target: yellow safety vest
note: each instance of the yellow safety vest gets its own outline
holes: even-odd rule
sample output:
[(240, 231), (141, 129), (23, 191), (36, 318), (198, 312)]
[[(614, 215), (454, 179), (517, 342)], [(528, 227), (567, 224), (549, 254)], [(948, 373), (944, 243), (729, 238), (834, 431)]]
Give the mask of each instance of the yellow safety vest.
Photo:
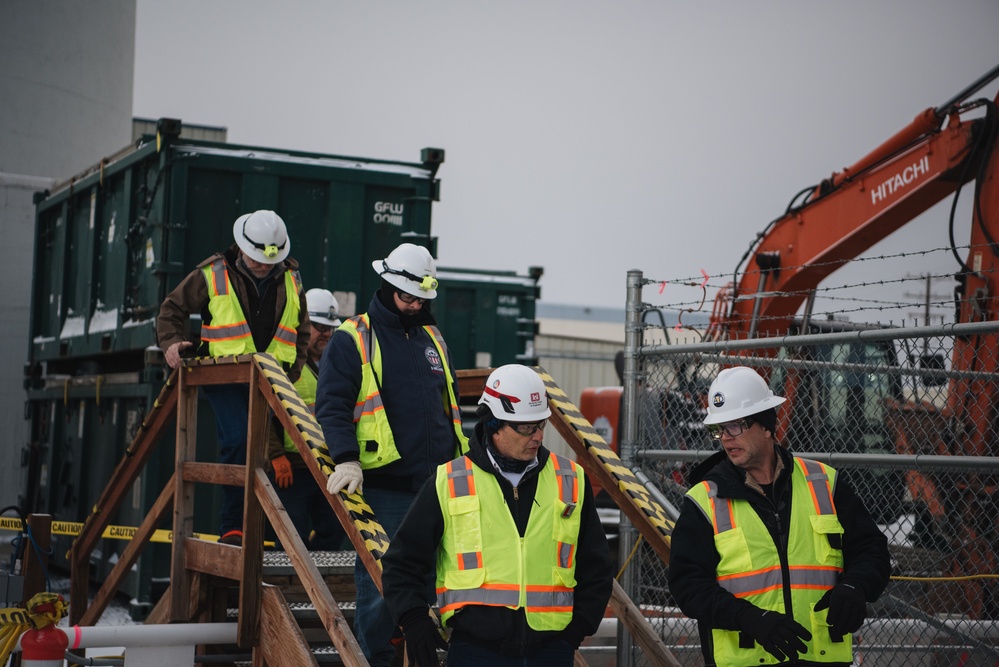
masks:
[(584, 476), (582, 466), (552, 453), (539, 475), (536, 495), (524, 537), (520, 537), (517, 526), (506, 504), (500, 484), (496, 476), (480, 469), (466, 455), (437, 468), (436, 489), (444, 520), (444, 530), (437, 557), (437, 593), (442, 622), (446, 624), (455, 613), (467, 605), (505, 606), (511, 609), (524, 609), (530, 627), (541, 632), (565, 629), (572, 617), (574, 598), (576, 554), (582, 512)]
[[(814, 611), (814, 606), (826, 591), (834, 586), (842, 572), (844, 562), (842, 550), (830, 545), (829, 535), (844, 533), (832, 502), (836, 473), (835, 469), (815, 461), (794, 457), (791, 485), (792, 489), (790, 527), (787, 548), (789, 580), (783, 578), (779, 553), (768, 530), (749, 502), (718, 497), (716, 484), (707, 480), (689, 489), (687, 496), (694, 500), (713, 528), (715, 547), (720, 557), (716, 575), (719, 585), (737, 597), (748, 601), (761, 608), (791, 615), (812, 634), (807, 653), (798, 656), (802, 660), (820, 662), (852, 662), (852, 639), (849, 635), (835, 642), (831, 639), (826, 618), (828, 610)], [(714, 659), (719, 667), (775, 664), (778, 660), (749, 638), (740, 643), (740, 631), (712, 629)], [(789, 589), (793, 608), (787, 611), (784, 604), (784, 591)]]
[[(202, 324), (201, 340), (208, 343), (209, 354), (214, 357), (257, 353), (249, 326), (231, 282), (225, 260), (220, 258), (202, 269), (207, 284), (209, 299), (210, 324)], [(286, 270), (284, 275), (286, 294), (286, 303), (275, 334), (266, 351), (282, 363), (293, 364), (297, 356), (297, 329), (299, 325), (300, 305), (297, 281), (293, 271)]]
[[(302, 367), (302, 372), (299, 379), (294, 385), (299, 394), (309, 410), (314, 416), (317, 391), (317, 377), (310, 366), (307, 364)], [(292, 440), (287, 430), (285, 430), (283, 446), (286, 451), (292, 453), (299, 453), (298, 449)]]
[[(361, 469), (371, 469), (380, 467), (402, 458), (396, 446), (380, 393), (380, 378), (382, 374), (382, 358), (379, 344), (369, 325), (368, 317), (366, 313), (346, 319), (337, 330), (347, 332), (353, 338), (361, 359), (362, 380), (353, 416), (356, 428)], [(468, 441), (461, 428), (461, 416), (452, 382), (452, 375), (448, 363), (447, 347), (439, 330), (435, 326), (427, 325), (422, 328), (427, 332), (438, 351), (444, 371), (449, 404), (442, 407), (449, 410), (457, 439), (456, 456), (468, 452)], [(366, 445), (372, 442), (377, 444), (373, 450)]]

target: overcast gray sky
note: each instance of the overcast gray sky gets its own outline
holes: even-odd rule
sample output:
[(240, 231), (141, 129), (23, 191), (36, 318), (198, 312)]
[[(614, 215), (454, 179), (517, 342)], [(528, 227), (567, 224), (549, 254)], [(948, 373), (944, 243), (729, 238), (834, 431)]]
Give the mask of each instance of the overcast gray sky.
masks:
[[(445, 266), (525, 271), (531, 265), (543, 265), (542, 298), (548, 302), (623, 307), (627, 270), (637, 268), (654, 280), (730, 272), (758, 231), (781, 214), (794, 193), (855, 162), (927, 108), (941, 104), (999, 62), (999, 3), (994, 0), (877, 0), (720, 2), (551, 0), (364, 2), (293, 0), (277, 3), (236, 0), (138, 0), (134, 113), (142, 117), (173, 116), (191, 123), (227, 126), (231, 142), (414, 162), (425, 145), (446, 148), (441, 200), (434, 208), (433, 231), (439, 238), (439, 263)], [(947, 205), (938, 207), (879, 246), (878, 252), (945, 246)], [(953, 260), (939, 253), (912, 270), (954, 271)], [(996, 83), (980, 94), (995, 96)]]

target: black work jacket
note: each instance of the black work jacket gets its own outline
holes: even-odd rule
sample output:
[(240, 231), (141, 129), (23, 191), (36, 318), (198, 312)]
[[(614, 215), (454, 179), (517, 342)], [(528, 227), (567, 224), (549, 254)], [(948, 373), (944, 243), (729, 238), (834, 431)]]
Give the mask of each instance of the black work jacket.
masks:
[[(740, 630), (737, 620), (739, 614), (750, 602), (739, 599), (719, 586), (716, 580), (716, 567), (721, 559), (714, 545), (714, 530), (692, 499), (686, 498), (671, 536), (671, 555), (668, 575), (670, 592), (684, 614), (697, 620), (706, 665), (713, 665), (711, 629)], [(857, 495), (840, 473), (837, 477), (833, 498), (839, 520), (844, 529), (843, 538), (844, 570), (839, 582), (847, 582), (863, 592), (867, 601), (874, 602), (886, 588), (891, 570), (887, 540)], [(723, 450), (698, 465), (689, 475), (689, 486), (708, 480), (717, 484), (719, 497), (748, 502), (766, 526), (785, 562), (791, 514), (792, 455), (783, 447), (774, 445), (783, 465), (773, 485), (773, 501), (756, 489), (752, 480), (747, 485), (747, 473), (730, 462)], [(830, 664), (799, 661), (785, 664), (830, 666)], [(798, 619), (807, 628), (808, 623)]]
[[(537, 631), (529, 628), (524, 610), (480, 605), (468, 605), (449, 619), (449, 627), (464, 639), (502, 655), (524, 656), (550, 641), (563, 640), (577, 648), (583, 638), (594, 633), (603, 617), (612, 588), (613, 574), (608, 545), (594, 503), (589, 477), (586, 476), (577, 556), (573, 614), (569, 625), (561, 631)], [(425, 609), (428, 605), (425, 592), (428, 574), (436, 572), (436, 553), (443, 534), (444, 523), (435, 487), (435, 478), (431, 477), (421, 489), (383, 558), (383, 592), (386, 603), (395, 621), (415, 608)], [(470, 444), (469, 456), (478, 467), (497, 476), (509, 509), (522, 537), (525, 533), (537, 488), (538, 474), (547, 462), (550, 452), (542, 446), (538, 453), (538, 464), (523, 477), (516, 490), (507, 479), (496, 473), (482, 443), (483, 431), (481, 421)]]

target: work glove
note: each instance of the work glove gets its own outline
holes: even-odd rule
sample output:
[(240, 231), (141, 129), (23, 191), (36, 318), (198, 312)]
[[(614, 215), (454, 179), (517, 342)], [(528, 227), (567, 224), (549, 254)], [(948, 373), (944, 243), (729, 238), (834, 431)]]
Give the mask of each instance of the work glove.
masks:
[(283, 454), (271, 460), (274, 472), (276, 482), (279, 488), (287, 488), (291, 486), (293, 482), (293, 475), (291, 463), (286, 455)]
[(738, 618), (740, 628), (765, 650), (779, 660), (789, 659), (793, 661), (797, 658), (797, 654), (807, 652), (807, 647), (803, 640), (810, 640), (812, 636), (808, 630), (788, 616), (774, 611), (765, 611), (755, 606), (742, 611)]
[(359, 462), (355, 461), (347, 461), (335, 465), (333, 473), (329, 476), (327, 484), (327, 489), (330, 494), (336, 494), (346, 487), (347, 495), (352, 494), (356, 491), (361, 492), (363, 480), (363, 474)]
[(816, 604), (814, 608), (816, 612), (828, 608), (827, 621), (830, 626), (830, 635), (835, 638), (856, 632), (862, 625), (866, 616), (866, 602), (860, 590), (848, 583), (840, 583), (825, 593)]
[(420, 667), (436, 667), (440, 664), (437, 654), (437, 649), (446, 650), (448, 645), (437, 624), (430, 614), (429, 609), (423, 608), (415, 608), (406, 612), (400, 619), (400, 623), (405, 640), (407, 656), (410, 664)]

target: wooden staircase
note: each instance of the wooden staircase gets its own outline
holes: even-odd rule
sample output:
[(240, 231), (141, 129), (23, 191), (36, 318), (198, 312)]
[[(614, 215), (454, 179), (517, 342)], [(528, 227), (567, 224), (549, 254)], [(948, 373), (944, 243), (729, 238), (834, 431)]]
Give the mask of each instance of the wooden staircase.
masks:
[[(252, 666), (291, 667), (325, 664), (368, 666), (350, 627), (353, 611), (353, 552), (308, 552), (264, 471), (270, 413), (276, 415), (297, 446), (317, 484), (324, 488), (333, 466), (319, 426), (278, 363), (267, 354), (189, 360), (169, 378), (108, 483), (71, 550), (70, 624), (94, 626), (161, 523), (172, 523), (170, 585), (145, 622), (150, 623), (226, 621), (234, 607), (238, 631), (234, 653), (242, 653)], [(544, 370), (538, 369), (548, 388), (554, 426), (574, 450), (581, 465), (604, 486), (658, 555), (668, 560), (670, 523), (662, 510)], [(167, 426), (176, 419), (175, 471), (109, 575), (90, 598), (90, 558), (104, 530), (143, 469)], [(195, 461), (197, 388), (204, 385), (246, 383), (250, 388), (247, 464), (240, 466)], [(245, 486), (243, 548), (195, 538), (193, 532), (195, 483)], [(325, 495), (377, 587), (381, 589), (381, 560), (390, 540), (360, 493)], [(659, 665), (679, 665), (616, 581), (609, 606), (647, 656)], [(490, 369), (457, 372), (460, 395), (479, 396)], [(285, 552), (264, 551), (264, 517), (273, 528)], [(576, 667), (587, 664), (577, 651)]]

